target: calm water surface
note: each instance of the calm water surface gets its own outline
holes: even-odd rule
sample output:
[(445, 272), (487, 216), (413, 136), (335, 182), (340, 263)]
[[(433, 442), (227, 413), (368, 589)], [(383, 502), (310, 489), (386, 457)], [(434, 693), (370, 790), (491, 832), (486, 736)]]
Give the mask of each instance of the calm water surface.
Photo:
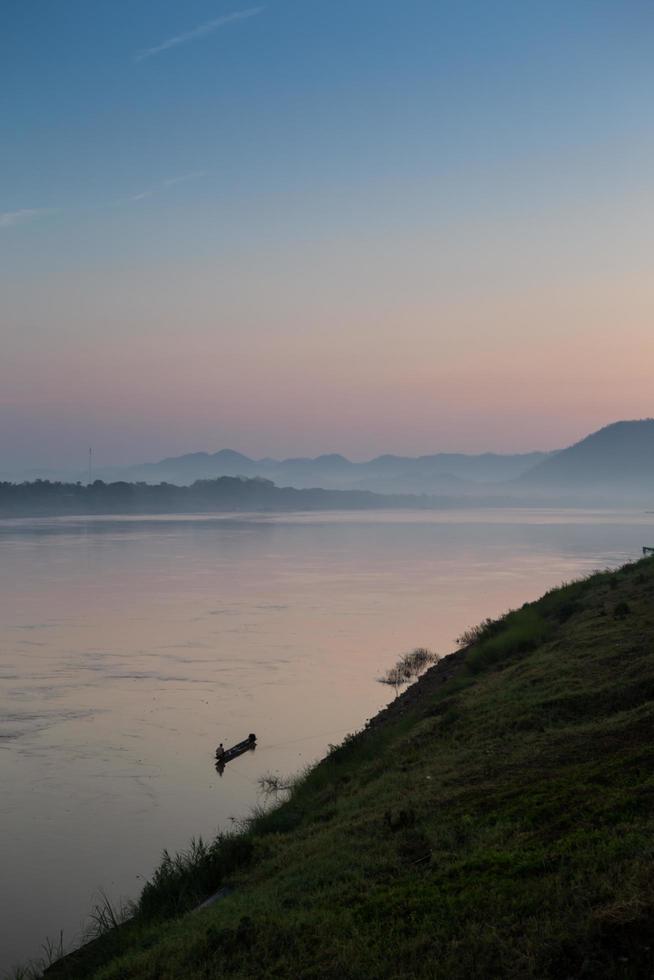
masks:
[[(565, 579), (638, 556), (642, 544), (654, 544), (654, 516), (641, 513), (495, 511), (335, 514), (252, 517), (91, 518), (0, 521), (0, 968), (39, 954), (45, 936), (76, 940), (101, 888), (114, 900), (136, 897), (164, 849), (182, 849), (193, 835), (211, 835), (245, 813), (257, 799), (257, 778), (266, 771), (293, 772), (322, 755), (328, 745), (359, 727), (388, 700), (388, 690), (374, 680), (404, 651), (421, 644), (446, 653), (462, 629), (532, 598)], [(215, 744), (236, 742), (252, 730), (258, 734), (259, 748), (228, 766), (221, 779), (212, 767)]]

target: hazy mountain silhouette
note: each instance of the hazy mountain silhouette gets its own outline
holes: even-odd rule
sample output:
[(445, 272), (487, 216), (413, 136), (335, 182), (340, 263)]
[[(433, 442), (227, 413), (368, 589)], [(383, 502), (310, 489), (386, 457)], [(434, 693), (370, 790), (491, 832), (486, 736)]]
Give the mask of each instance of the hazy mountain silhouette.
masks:
[(654, 419), (615, 422), (586, 437), (577, 443), (545, 459), (519, 477), (514, 483), (525, 488), (580, 490), (595, 492), (610, 490), (629, 494), (646, 495), (654, 499)]
[(388, 454), (360, 463), (351, 461), (339, 454), (324, 454), (314, 458), (302, 457), (283, 459), (252, 459), (229, 448), (215, 453), (197, 452), (154, 462), (117, 469), (104, 469), (97, 473), (104, 479), (138, 481), (150, 483), (167, 482), (179, 485), (187, 485), (199, 479), (213, 479), (224, 476), (257, 476), (271, 480), (277, 484), (302, 489), (317, 487), (335, 490), (366, 490), (379, 493), (464, 493), (478, 491), (480, 484), (499, 484), (512, 480), (546, 458), (549, 454), (540, 452), (509, 455), (488, 453), (477, 455), (441, 453), (414, 458)]
[(132, 467), (98, 473), (104, 477), (91, 484), (41, 480), (25, 483), (0, 483), (0, 512), (5, 516), (26, 514), (188, 512), (223, 510), (300, 510), (396, 507), (525, 506), (608, 506), (654, 503), (654, 419), (615, 422), (559, 452), (506, 455), (437, 454), (415, 458), (385, 455), (357, 464), (336, 453), (312, 458), (270, 459), (254, 460), (228, 448), (213, 454), (199, 452)]

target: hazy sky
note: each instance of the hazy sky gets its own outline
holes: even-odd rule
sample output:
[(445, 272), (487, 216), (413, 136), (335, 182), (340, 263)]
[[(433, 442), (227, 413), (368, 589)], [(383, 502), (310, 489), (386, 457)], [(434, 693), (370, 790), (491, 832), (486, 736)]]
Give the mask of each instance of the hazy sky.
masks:
[(358, 458), (380, 453), (557, 448), (614, 419), (654, 415), (654, 4), (649, 0), (274, 0), (260, 3), (199, 0), (4, 0), (0, 17), (0, 330), (0, 469), (34, 463), (82, 464), (91, 444), (99, 466), (225, 446), (261, 456), (339, 451)]

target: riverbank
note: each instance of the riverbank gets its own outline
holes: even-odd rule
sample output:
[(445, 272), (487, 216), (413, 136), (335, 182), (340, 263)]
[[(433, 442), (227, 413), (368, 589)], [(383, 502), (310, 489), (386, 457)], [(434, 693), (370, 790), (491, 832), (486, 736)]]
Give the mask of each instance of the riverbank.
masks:
[[(181, 859), (165, 861), (143, 894), (136, 919), (49, 969), (48, 978), (174, 978), (278, 976), (327, 978), (438, 977), (646, 977), (653, 973), (654, 873), (654, 559), (647, 559), (554, 591), (470, 635), (468, 648), (441, 662), (359, 734), (347, 739), (290, 790), (289, 799), (275, 810), (255, 815), (239, 835), (226, 837)], [(234, 890), (204, 911), (187, 914), (201, 900), (227, 884)]]

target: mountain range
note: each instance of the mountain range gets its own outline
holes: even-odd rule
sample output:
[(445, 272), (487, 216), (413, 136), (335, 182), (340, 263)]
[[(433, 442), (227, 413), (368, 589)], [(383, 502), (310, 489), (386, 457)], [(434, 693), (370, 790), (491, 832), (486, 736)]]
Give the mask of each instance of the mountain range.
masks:
[[(224, 477), (262, 478), (284, 488), (374, 492), (393, 495), (426, 495), (480, 505), (487, 503), (541, 503), (610, 505), (621, 502), (654, 501), (654, 418), (615, 422), (557, 452), (534, 452), (519, 454), (481, 454), (439, 453), (414, 457), (386, 454), (364, 462), (354, 462), (339, 454), (279, 459), (268, 458), (256, 459), (227, 448), (214, 453), (197, 452), (127, 467), (99, 469), (94, 475), (104, 481), (188, 486), (199, 480), (213, 480)], [(85, 481), (85, 474), (34, 472), (29, 476)]]
[(254, 459), (232, 450), (222, 450), (213, 454), (194, 453), (123, 469), (119, 474), (121, 479), (188, 484), (197, 479), (209, 479), (221, 476), (260, 476), (281, 485), (302, 489), (314, 487), (336, 490), (364, 490), (388, 494), (444, 494), (463, 497), (512, 493), (518, 495), (584, 494), (593, 496), (619, 494), (629, 497), (652, 496), (654, 492), (654, 419), (615, 422), (591, 434), (569, 447), (555, 452), (535, 452), (505, 455), (492, 453), (474, 455), (443, 453), (413, 457), (386, 454), (364, 462), (354, 462), (339, 454), (326, 454), (314, 458)]
[(115, 470), (98, 472), (99, 477), (153, 483), (165, 481), (176, 484), (189, 484), (199, 479), (213, 479), (224, 476), (264, 477), (281, 486), (290, 486), (300, 489), (319, 487), (332, 490), (363, 490), (389, 494), (403, 493), (421, 494), (444, 493), (461, 494), (487, 484), (503, 484), (523, 474), (548, 457), (547, 453), (538, 452), (511, 455), (489, 454), (474, 455), (441, 453), (414, 458), (387, 454), (365, 462), (354, 462), (339, 454), (326, 454), (313, 458), (301, 457), (278, 460), (269, 458), (253, 459), (228, 448), (215, 453), (198, 452)]

